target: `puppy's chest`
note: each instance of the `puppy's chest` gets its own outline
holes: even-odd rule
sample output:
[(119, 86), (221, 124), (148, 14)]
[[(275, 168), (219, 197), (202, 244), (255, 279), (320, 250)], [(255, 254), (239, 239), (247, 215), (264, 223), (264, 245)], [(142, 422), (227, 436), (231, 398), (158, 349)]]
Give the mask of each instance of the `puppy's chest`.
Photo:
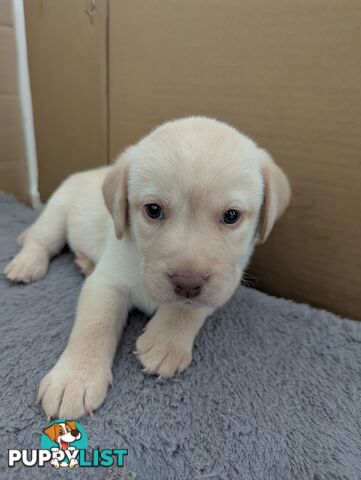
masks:
[(130, 292), (130, 299), (131, 307), (134, 307), (150, 316), (156, 310), (157, 306), (149, 299), (144, 290), (144, 275), (142, 267), (141, 257), (140, 253), (135, 244), (129, 237), (126, 237), (120, 242), (116, 240), (111, 230), (108, 246), (105, 252), (103, 264), (103, 268), (108, 272), (113, 272), (113, 276), (120, 285), (126, 285)]
[(148, 315), (152, 315), (155, 311), (157, 307), (146, 295), (141, 284), (138, 285), (132, 285), (131, 290), (131, 300), (132, 306), (138, 309)]

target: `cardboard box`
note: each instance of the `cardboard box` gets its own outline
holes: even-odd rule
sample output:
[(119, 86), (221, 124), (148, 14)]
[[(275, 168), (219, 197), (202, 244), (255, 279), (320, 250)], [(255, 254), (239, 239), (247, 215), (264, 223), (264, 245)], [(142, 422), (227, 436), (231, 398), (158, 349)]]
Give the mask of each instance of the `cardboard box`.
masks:
[(195, 114), (212, 116), (230, 123), (251, 136), (261, 145), (269, 150), (291, 178), (293, 197), (291, 206), (265, 245), (259, 247), (250, 268), (260, 287), (274, 294), (313, 304), (361, 320), (361, 188), (361, 140), (360, 129), (361, 107), (361, 3), (356, 0), (311, 0), (256, 2), (249, 0), (185, 0), (181, 1), (157, 0), (98, 0), (92, 16), (84, 12), (93, 2), (65, 0), (27, 0), (26, 5), (30, 63), (40, 172), (40, 190), (44, 200), (67, 173), (106, 163), (126, 146), (136, 141), (157, 125), (171, 118)]
[(0, 144), (1, 148), (0, 155), (0, 190), (15, 194), (21, 200), (25, 202), (29, 202), (27, 169), (24, 152), (24, 140), (21, 119), (17, 77), (17, 69), (15, 35), (10, 0), (0, 0)]
[(30, 77), (32, 93), (39, 175), (39, 188), (41, 199), (45, 201), (64, 178), (75, 171), (98, 167), (108, 162), (108, 139), (107, 62), (107, 1), (96, 1), (96, 9), (92, 11), (92, 2), (88, 0), (45, 0), (25, 0), (24, 5), (25, 9)]

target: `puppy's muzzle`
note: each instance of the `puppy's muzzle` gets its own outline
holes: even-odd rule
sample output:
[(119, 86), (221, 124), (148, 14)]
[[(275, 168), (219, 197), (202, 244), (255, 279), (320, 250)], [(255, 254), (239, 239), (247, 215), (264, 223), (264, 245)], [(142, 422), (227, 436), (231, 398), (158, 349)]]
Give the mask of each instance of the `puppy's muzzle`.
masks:
[(171, 282), (174, 286), (174, 292), (178, 295), (187, 298), (193, 298), (199, 296), (201, 292), (203, 287), (207, 283), (207, 278), (203, 276), (199, 275), (191, 274), (175, 274), (169, 276)]

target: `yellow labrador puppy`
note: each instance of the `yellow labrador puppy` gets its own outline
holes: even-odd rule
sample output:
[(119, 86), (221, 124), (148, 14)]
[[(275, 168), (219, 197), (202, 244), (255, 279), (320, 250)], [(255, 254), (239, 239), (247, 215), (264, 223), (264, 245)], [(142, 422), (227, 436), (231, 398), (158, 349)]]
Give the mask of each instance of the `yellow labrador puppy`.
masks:
[(114, 165), (73, 175), (65, 181), (50, 199), (45, 209), (34, 224), (19, 237), (23, 250), (5, 267), (5, 274), (11, 281), (28, 282), (37, 280), (46, 274), (50, 258), (57, 254), (67, 242), (76, 255), (76, 261), (85, 273), (89, 273), (80, 294), (74, 326), (66, 348), (56, 364), (41, 381), (38, 398), (48, 416), (75, 418), (100, 406), (112, 381), (111, 365), (118, 341), (131, 308), (136, 307), (152, 317), (136, 344), (137, 354), (146, 371), (166, 378), (182, 371), (191, 363), (194, 339), (205, 320), (215, 309), (228, 301), (238, 285), (256, 243), (267, 238), (276, 220), (285, 210), (290, 198), (290, 188), (287, 178), (265, 150), (259, 148), (253, 141), (230, 126), (209, 118), (193, 117), (167, 122), (120, 155)]

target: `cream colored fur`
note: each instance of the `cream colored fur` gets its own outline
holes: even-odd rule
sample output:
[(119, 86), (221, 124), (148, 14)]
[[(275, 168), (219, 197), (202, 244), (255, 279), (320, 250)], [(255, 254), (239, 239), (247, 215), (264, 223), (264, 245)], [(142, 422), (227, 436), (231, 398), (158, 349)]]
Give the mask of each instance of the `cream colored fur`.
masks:
[[(76, 261), (87, 276), (79, 299), (74, 327), (67, 346), (57, 363), (41, 382), (38, 398), (48, 416), (75, 418), (100, 406), (112, 381), (111, 367), (116, 347), (130, 309), (136, 307), (153, 317), (137, 342), (137, 355), (147, 372), (167, 377), (185, 369), (191, 363), (193, 342), (206, 317), (229, 299), (238, 285), (257, 241), (264, 241), (289, 202), (290, 188), (286, 177), (266, 151), (258, 148), (254, 142), (228, 125), (208, 118), (192, 117), (167, 123), (121, 154), (113, 166), (75, 174), (68, 178), (53, 195), (39, 218), (21, 237), (22, 251), (5, 267), (5, 274), (11, 281), (30, 282), (45, 276), (51, 258), (67, 243), (76, 254)], [(175, 292), (170, 275), (195, 275), (206, 280), (200, 294), (194, 298), (182, 298)], [(155, 202), (163, 208), (165, 219), (153, 220), (147, 216), (143, 206)], [(229, 209), (236, 209), (243, 213), (235, 226), (221, 223), (223, 213)]]

